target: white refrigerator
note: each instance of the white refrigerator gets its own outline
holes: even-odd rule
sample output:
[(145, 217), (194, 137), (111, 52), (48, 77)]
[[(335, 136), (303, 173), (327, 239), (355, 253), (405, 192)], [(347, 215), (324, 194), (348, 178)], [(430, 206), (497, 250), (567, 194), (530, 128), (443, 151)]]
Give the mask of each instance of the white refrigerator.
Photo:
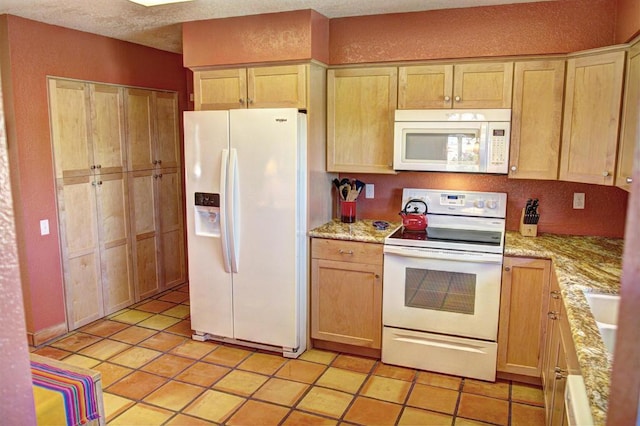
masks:
[(223, 341), (282, 352), (284, 356), (295, 358), (306, 350), (307, 256), (306, 225), (306, 116), (295, 109), (249, 109), (224, 111), (184, 111), (186, 210), (188, 230), (188, 257), (191, 321), (194, 339)]

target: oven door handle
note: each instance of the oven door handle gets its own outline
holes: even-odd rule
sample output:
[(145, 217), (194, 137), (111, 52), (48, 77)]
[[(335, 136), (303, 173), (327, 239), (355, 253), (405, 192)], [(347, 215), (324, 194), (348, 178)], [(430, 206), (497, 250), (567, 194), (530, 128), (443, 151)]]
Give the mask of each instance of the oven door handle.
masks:
[(496, 263), (501, 264), (503, 260), (503, 255), (494, 253), (483, 253), (467, 252), (451, 250), (444, 250), (421, 248), (392, 246), (384, 245), (384, 255), (394, 255), (404, 257), (408, 257), (426, 259), (434, 259), (452, 261), (470, 262), (477, 263)]

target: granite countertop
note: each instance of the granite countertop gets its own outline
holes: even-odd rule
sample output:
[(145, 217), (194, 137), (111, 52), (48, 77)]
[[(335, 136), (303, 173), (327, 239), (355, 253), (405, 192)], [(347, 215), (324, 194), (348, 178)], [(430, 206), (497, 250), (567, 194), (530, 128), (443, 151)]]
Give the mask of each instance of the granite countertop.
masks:
[(604, 424), (606, 420), (612, 362), (612, 356), (605, 347), (596, 324), (582, 290), (606, 293), (618, 294), (620, 287), (621, 266), (623, 250), (623, 239), (545, 234), (534, 237), (524, 237), (517, 232), (508, 231), (506, 235), (505, 248), (505, 255), (547, 258), (551, 259), (557, 276), (571, 330), (573, 340), (591, 408), (594, 424)]
[[(582, 290), (615, 294), (619, 294), (623, 245), (623, 239), (583, 236), (571, 236), (551, 234), (540, 234), (536, 237), (523, 237), (519, 232), (507, 231), (505, 241), (505, 255), (551, 259), (558, 279), (582, 375), (585, 382), (594, 424), (604, 424), (606, 419), (612, 362), (612, 356), (605, 347), (596, 324)], [(385, 237), (391, 234), (401, 223), (392, 222), (387, 230), (379, 231), (372, 224), (374, 220), (359, 220), (352, 224), (346, 224), (336, 219), (310, 231), (309, 236), (313, 237), (377, 243), (383, 244)]]
[(399, 222), (389, 222), (389, 227), (385, 230), (378, 230), (373, 225), (374, 220), (370, 220), (366, 219), (357, 221), (351, 224), (343, 223), (338, 219), (335, 219), (308, 232), (310, 237), (366, 242), (383, 244), (385, 238), (402, 224)]

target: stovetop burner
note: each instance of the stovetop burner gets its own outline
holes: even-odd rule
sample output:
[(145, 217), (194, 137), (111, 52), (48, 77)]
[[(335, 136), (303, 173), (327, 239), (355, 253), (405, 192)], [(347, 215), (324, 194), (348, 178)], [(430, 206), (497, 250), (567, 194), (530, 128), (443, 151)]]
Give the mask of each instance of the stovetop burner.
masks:
[(407, 230), (403, 227), (400, 227), (391, 235), (387, 238), (390, 239), (420, 241), (440, 241), (454, 243), (469, 243), (481, 245), (485, 245), (500, 246), (502, 238), (502, 232), (490, 231), (429, 227), (424, 231), (413, 231)]

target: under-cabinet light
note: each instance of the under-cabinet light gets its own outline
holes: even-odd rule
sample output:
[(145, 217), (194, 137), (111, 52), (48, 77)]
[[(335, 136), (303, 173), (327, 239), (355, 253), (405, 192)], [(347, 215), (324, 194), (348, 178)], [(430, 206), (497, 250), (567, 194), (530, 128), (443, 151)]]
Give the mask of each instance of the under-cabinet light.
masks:
[(191, 1), (193, 0), (129, 0), (129, 1), (148, 7), (162, 5), (174, 3), (177, 3)]

